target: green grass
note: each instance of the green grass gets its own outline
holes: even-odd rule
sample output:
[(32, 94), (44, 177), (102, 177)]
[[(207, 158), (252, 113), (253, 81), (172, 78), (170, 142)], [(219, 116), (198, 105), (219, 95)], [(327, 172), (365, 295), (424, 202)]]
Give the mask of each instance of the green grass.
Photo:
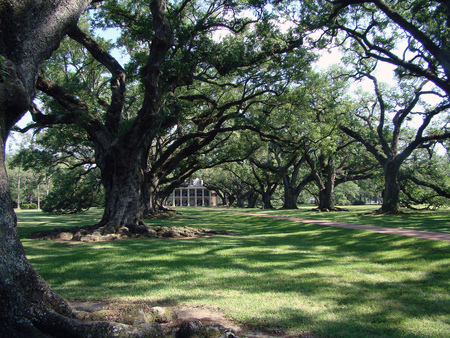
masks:
[[(87, 298), (102, 298), (158, 301), (174, 305), (207, 306), (218, 308), (238, 322), (250, 324), (255, 328), (281, 330), (294, 334), (309, 332), (319, 337), (448, 337), (450, 332), (450, 243), (330, 227), (205, 210), (184, 208), (185, 219), (165, 219), (151, 222), (164, 225), (180, 225), (232, 231), (237, 235), (185, 240), (147, 239), (97, 243), (80, 243), (22, 240), (31, 263), (50, 285), (64, 297)], [(22, 238), (26, 233), (57, 227), (91, 223), (102, 215), (98, 209), (82, 215), (72, 216), (47, 216), (36, 211), (22, 211), (18, 213), (19, 223), (18, 230)], [(372, 216), (361, 216), (355, 211), (344, 217), (367, 220)], [(378, 222), (391, 226), (387, 217)], [(403, 214), (396, 223), (411, 224), (411, 220), (400, 221)], [(417, 227), (422, 229), (428, 221)], [(328, 213), (323, 215), (343, 217)]]
[(312, 206), (305, 206), (295, 210), (279, 210), (241, 209), (232, 209), (243, 212), (249, 212), (300, 218), (319, 220), (327, 220), (339, 222), (380, 226), (385, 227), (402, 228), (416, 230), (450, 233), (450, 209), (441, 209), (433, 211), (413, 211), (405, 209), (402, 211), (405, 213), (398, 215), (381, 215), (369, 214), (379, 208), (379, 205), (373, 205), (371, 206), (346, 206), (351, 212), (323, 212), (311, 211)]

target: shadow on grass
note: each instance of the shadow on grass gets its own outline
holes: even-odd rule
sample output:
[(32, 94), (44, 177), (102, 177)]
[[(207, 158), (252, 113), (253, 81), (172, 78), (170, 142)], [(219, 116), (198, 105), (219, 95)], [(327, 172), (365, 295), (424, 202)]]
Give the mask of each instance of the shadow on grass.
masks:
[(93, 208), (85, 213), (71, 214), (48, 214), (38, 210), (16, 210), (18, 217), (19, 224), (18, 228), (19, 236), (22, 238), (34, 232), (59, 228), (81, 226), (98, 223), (101, 219), (102, 215), (102, 210)]
[[(166, 225), (183, 225), (235, 232), (237, 236), (219, 236), (189, 240), (169, 240), (151, 239), (96, 243), (72, 243), (24, 240), (24, 245), (31, 262), (50, 284), (65, 297), (88, 298), (122, 298), (132, 297), (218, 307), (237, 320), (259, 328), (314, 332), (318, 336), (333, 337), (444, 337), (450, 328), (449, 261), (450, 245), (445, 243), (308, 224), (212, 212), (189, 211), (189, 220), (153, 220), (152, 223)], [(63, 224), (64, 218), (54, 221)]]
[(404, 210), (404, 213), (399, 215), (381, 215), (371, 214), (371, 212), (379, 208), (379, 206), (349, 206), (350, 212), (321, 212), (311, 211), (309, 207), (295, 210), (271, 210), (239, 209), (239, 211), (261, 213), (271, 215), (278, 215), (282, 216), (304, 218), (309, 219), (326, 220), (340, 222), (388, 227), (408, 229), (422, 231), (428, 231), (450, 233), (450, 211), (447, 209), (419, 211)]

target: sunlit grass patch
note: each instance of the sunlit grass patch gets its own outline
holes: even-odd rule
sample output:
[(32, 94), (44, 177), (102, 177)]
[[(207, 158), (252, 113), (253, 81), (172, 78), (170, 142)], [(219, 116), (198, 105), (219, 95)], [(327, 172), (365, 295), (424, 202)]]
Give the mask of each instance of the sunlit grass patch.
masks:
[(416, 211), (404, 209), (403, 214), (395, 215), (378, 215), (371, 213), (381, 207), (378, 205), (368, 205), (366, 206), (346, 206), (351, 211), (333, 212), (322, 212), (312, 211), (312, 206), (305, 206), (295, 210), (284, 210), (234, 209), (244, 212), (250, 212), (271, 215), (276, 215), (309, 219), (326, 220), (348, 223), (380, 226), (385, 227), (402, 228), (423, 231), (430, 231), (450, 233), (450, 210), (446, 208), (435, 210)]
[[(450, 243), (440, 242), (324, 226), (205, 210), (182, 208), (184, 218), (151, 220), (151, 224), (176, 225), (231, 231), (236, 235), (193, 239), (144, 239), (109, 242), (81, 243), (23, 240), (30, 262), (52, 287), (65, 297), (98, 299), (103, 298), (161, 301), (172, 304), (218, 308), (236, 321), (258, 328), (280, 330), (294, 334), (309, 332), (321, 337), (446, 337), (450, 329)], [(83, 215), (56, 217), (53, 224), (51, 217), (42, 221), (39, 214), (19, 213), (19, 231), (22, 236), (31, 230), (26, 227), (43, 230), (56, 225), (77, 223), (88, 224), (102, 215), (98, 209)]]

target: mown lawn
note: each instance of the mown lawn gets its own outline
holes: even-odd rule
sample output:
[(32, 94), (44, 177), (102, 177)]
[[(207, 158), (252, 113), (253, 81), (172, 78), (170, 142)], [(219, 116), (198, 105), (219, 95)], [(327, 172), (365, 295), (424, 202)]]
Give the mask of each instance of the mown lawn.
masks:
[(400, 228), (423, 231), (433, 231), (437, 232), (450, 233), (450, 209), (445, 209), (418, 211), (404, 209), (403, 214), (397, 215), (378, 215), (371, 213), (381, 207), (378, 205), (368, 205), (366, 206), (346, 206), (351, 212), (323, 212), (311, 211), (312, 206), (305, 206), (301, 207), (297, 210), (272, 210), (250, 209), (232, 209), (242, 212), (248, 212), (275, 215), (280, 215), (290, 217), (295, 217), (307, 219), (322, 220), (328, 220), (338, 222)]
[[(182, 225), (235, 232), (235, 236), (220, 236), (187, 240), (159, 239), (146, 239), (96, 243), (84, 243), (37, 241), (24, 238), (26, 233), (56, 227), (89, 224), (101, 218), (101, 211), (93, 210), (81, 215), (51, 216), (35, 211), (18, 211), (19, 229), (30, 262), (51, 286), (64, 297), (95, 300), (100, 298), (161, 301), (172, 305), (207, 306), (217, 308), (238, 322), (269, 330), (281, 330), (287, 334), (301, 334), (307, 332), (319, 337), (450, 337), (450, 243), (343, 229), (199, 209), (180, 208), (184, 218), (156, 220), (150, 222), (163, 225)], [(422, 216), (445, 224), (433, 226), (433, 221), (423, 221), (421, 225), (414, 224), (408, 215), (379, 217), (363, 216), (357, 210), (342, 216), (333, 213), (316, 214), (317, 217), (347, 217), (342, 221), (359, 223), (392, 226), (414, 226), (416, 230), (448, 231), (450, 212), (439, 214)], [(295, 217), (312, 218), (303, 214)], [(434, 229), (423, 229), (430, 224)]]

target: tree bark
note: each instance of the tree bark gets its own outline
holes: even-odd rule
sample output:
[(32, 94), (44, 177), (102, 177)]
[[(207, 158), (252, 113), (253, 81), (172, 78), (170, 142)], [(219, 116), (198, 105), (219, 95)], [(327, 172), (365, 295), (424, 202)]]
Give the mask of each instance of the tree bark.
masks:
[(333, 200), (334, 185), (332, 188), (329, 184), (326, 184), (325, 188), (321, 189), (319, 192), (319, 204), (318, 209), (322, 211), (332, 211), (336, 209)]
[(325, 178), (325, 182), (319, 187), (319, 205), (318, 209), (322, 211), (333, 211), (337, 210), (335, 207), (333, 200), (334, 188), (335, 188), (336, 172), (335, 160), (334, 157), (330, 157), (328, 161), (328, 165), (326, 166), (324, 174)]
[(17, 219), (13, 209), (13, 201), (7, 189), (7, 175), (4, 163), (4, 153), (3, 142), (1, 139), (0, 188), (0, 241), (1, 245), (0, 266), (0, 332), (6, 336), (18, 336), (28, 334), (32, 336), (39, 336), (41, 332), (34, 324), (41, 321), (47, 306), (52, 310), (69, 316), (73, 316), (68, 304), (54, 292), (50, 288), (40, 277), (28, 263), (23, 248), (16, 231)]
[(158, 210), (157, 194), (159, 185), (159, 180), (156, 176), (149, 172), (144, 174), (144, 178), (142, 186), (141, 199), (141, 203), (143, 207), (143, 211), (144, 215), (148, 214), (153, 215), (157, 214)]
[(400, 213), (400, 185), (398, 177), (399, 177), (399, 171), (400, 165), (399, 161), (392, 160), (388, 160), (384, 166), (384, 170), (385, 184), (383, 194), (383, 201), (382, 206), (379, 212), (382, 213), (392, 214), (396, 214)]
[[(304, 157), (299, 161), (292, 161), (293, 170), (290, 176), (287, 171), (288, 167), (282, 169), (278, 171), (282, 179), (284, 190), (284, 198), (283, 209), (297, 209), (297, 202), (300, 191), (295, 185), (297, 180), (300, 166), (304, 161)], [(279, 160), (278, 163), (282, 163)]]
[(121, 227), (126, 227), (132, 232), (138, 232), (142, 231), (144, 207), (142, 203), (141, 191), (144, 178), (142, 170), (136, 163), (140, 163), (138, 149), (133, 149), (121, 147), (102, 151), (97, 150), (97, 157), (96, 161), (101, 171), (102, 183), (105, 190), (105, 204), (104, 213), (101, 222), (97, 225), (102, 228), (102, 233), (116, 233)]
[(322, 164), (323, 170), (318, 170), (315, 162), (308, 155), (307, 160), (311, 168), (311, 175), (313, 179), (316, 183), (319, 192), (318, 196), (319, 202), (317, 210), (322, 211), (337, 211), (338, 209), (334, 206), (333, 199), (334, 190), (336, 177), (336, 169), (335, 160), (333, 156), (329, 157), (326, 164)]
[(28, 261), (16, 230), (17, 220), (13, 208), (13, 202), (8, 189), (4, 147), (9, 131), (28, 109), (34, 96), (36, 78), (40, 65), (57, 47), (64, 35), (76, 22), (81, 13), (89, 3), (89, 0), (63, 0), (59, 1), (27, 0), (0, 0), (0, 53), (4, 60), (1, 66), (2, 78), (0, 82), (0, 336), (5, 337), (111, 337), (122, 335), (137, 336), (137, 332), (131, 333), (125, 325), (113, 323), (84, 323), (75, 319), (75, 315), (67, 302), (51, 289), (31, 266)]
[(245, 196), (243, 195), (239, 195), (237, 198), (236, 202), (236, 206), (239, 208), (243, 208), (244, 206)]
[(267, 193), (264, 193), (262, 196), (262, 209), (274, 209), (273, 205), (271, 203), (271, 195)]
[(262, 206), (262, 209), (274, 209), (274, 208), (271, 202), (272, 198), (273, 195), (278, 185), (277, 183), (267, 183), (267, 186), (265, 187), (261, 185)]
[(300, 194), (310, 182), (314, 181), (314, 176), (311, 172), (309, 175), (303, 178), (301, 182), (294, 187), (292, 187), (289, 185), (284, 187), (284, 202), (283, 209), (297, 209), (297, 203), (298, 197)]
[(256, 208), (256, 206), (258, 198), (258, 194), (254, 193), (255, 192), (251, 192), (249, 193), (248, 202), (248, 208)]
[(297, 202), (299, 194), (295, 189), (292, 189), (292, 187), (286, 187), (285, 185), (284, 192), (284, 200), (283, 209), (297, 209)]
[(236, 199), (236, 196), (234, 194), (230, 193), (226, 193), (225, 196), (224, 205), (228, 205), (226, 206), (231, 207)]
[[(17, 233), (17, 219), (13, 209), (13, 201), (8, 190), (7, 176), (4, 153), (4, 141), (0, 136), (0, 336), (8, 337), (114, 337), (119, 335), (138, 336), (137, 330), (127, 326), (115, 323), (98, 322), (88, 323), (78, 321), (68, 303), (53, 290), (46, 283), (32, 267), (26, 258), (24, 250)], [(1, 126), (1, 135), (6, 135), (8, 130), (3, 122)], [(0, 117), (12, 112), (2, 109)]]

